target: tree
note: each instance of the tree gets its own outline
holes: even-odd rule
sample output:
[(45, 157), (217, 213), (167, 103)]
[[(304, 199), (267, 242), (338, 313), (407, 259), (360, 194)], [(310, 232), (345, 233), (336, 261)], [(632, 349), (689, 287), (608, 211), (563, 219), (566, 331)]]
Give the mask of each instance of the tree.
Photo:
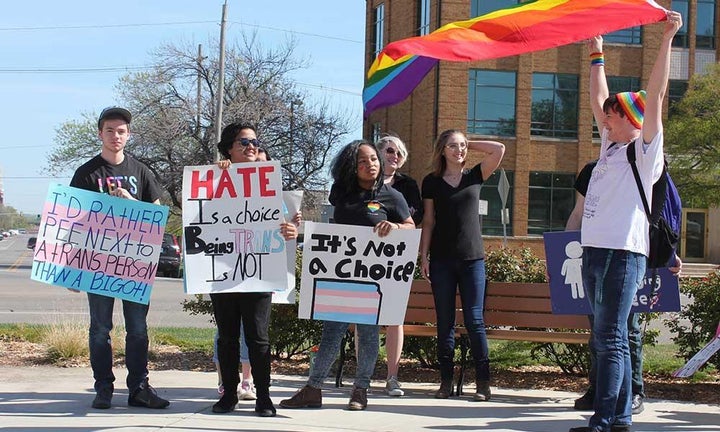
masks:
[[(290, 75), (307, 64), (293, 58), (295, 43), (290, 41), (275, 49), (265, 49), (258, 44), (254, 36), (243, 36), (241, 41), (233, 44), (226, 51), (223, 122), (241, 121), (255, 124), (264, 147), (283, 165), (283, 188), (309, 190), (326, 189), (323, 171), (333, 148), (351, 129), (352, 125), (347, 112), (333, 112), (328, 101), (309, 103), (307, 95), (298, 90)], [(119, 99), (133, 114), (131, 139), (126, 151), (150, 167), (168, 193), (168, 199), (176, 214), (181, 206), (183, 166), (214, 164), (219, 139), (214, 136), (216, 107), (215, 99), (219, 74), (218, 60), (213, 56), (199, 60), (196, 46), (172, 44), (163, 45), (153, 53), (154, 65), (149, 70), (127, 74), (117, 85)], [(49, 171), (55, 174), (65, 171), (65, 167), (76, 167), (98, 153), (96, 115), (84, 114), (81, 120), (66, 121), (57, 131), (57, 147), (48, 159)], [(200, 113), (198, 109), (197, 88), (198, 76), (201, 82)]]
[(719, 176), (720, 158), (720, 64), (709, 65), (706, 75), (694, 75), (690, 81), (688, 89), (683, 99), (674, 106), (675, 113), (669, 120), (665, 129), (665, 148), (672, 177), (677, 186), (683, 200), (683, 207), (701, 207), (716, 206), (720, 204), (720, 180)]

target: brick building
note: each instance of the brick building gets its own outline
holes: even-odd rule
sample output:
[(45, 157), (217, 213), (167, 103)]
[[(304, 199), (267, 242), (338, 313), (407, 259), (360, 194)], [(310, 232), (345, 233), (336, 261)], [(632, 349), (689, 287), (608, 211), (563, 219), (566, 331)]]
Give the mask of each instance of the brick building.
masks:
[[(589, 98), (589, 52), (585, 43), (576, 43), (554, 49), (487, 61), (464, 63), (440, 62), (406, 100), (396, 105), (373, 112), (364, 124), (364, 136), (376, 138), (383, 133), (395, 133), (406, 142), (411, 156), (403, 169), (419, 182), (429, 171), (433, 140), (441, 131), (452, 128), (466, 131), (470, 139), (494, 139), (506, 144), (506, 154), (501, 166), (505, 171), (511, 187), (507, 204), (511, 218), (506, 228), (509, 246), (529, 246), (542, 255), (542, 232), (563, 229), (575, 201), (573, 186), (576, 173), (599, 154), (599, 137), (593, 121)], [(389, 42), (431, 32), (447, 23), (467, 19), (520, 2), (516, 0), (366, 0), (366, 71), (378, 52)], [(660, 5), (682, 12), (684, 23), (673, 44), (671, 74), (665, 111), (671, 115), (673, 103), (683, 96), (691, 73), (701, 73), (705, 65), (717, 61), (717, 21), (715, 0), (659, 0)], [(637, 91), (646, 84), (654, 61), (663, 26), (657, 24), (623, 30), (605, 36), (604, 48), (610, 92)], [(681, 254), (687, 261), (720, 262), (720, 235), (707, 229), (719, 225), (720, 215), (713, 209), (684, 209)], [(489, 245), (502, 242), (501, 205), (497, 189), (499, 170), (486, 183), (481, 194), (488, 203), (488, 215), (483, 218), (483, 232)], [(477, 162), (470, 153), (470, 164)]]

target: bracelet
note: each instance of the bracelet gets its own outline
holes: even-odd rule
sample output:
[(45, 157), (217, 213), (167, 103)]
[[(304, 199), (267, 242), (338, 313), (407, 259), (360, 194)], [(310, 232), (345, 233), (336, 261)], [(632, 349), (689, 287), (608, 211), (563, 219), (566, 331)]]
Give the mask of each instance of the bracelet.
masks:
[(604, 54), (601, 52), (595, 52), (590, 54), (590, 60), (591, 66), (604, 66)]

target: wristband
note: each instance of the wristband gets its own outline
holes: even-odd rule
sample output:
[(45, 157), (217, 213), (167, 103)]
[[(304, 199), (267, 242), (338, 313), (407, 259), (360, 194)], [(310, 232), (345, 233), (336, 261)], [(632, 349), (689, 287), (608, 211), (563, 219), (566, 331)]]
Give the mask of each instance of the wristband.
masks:
[(590, 53), (590, 60), (591, 66), (604, 66), (604, 54), (601, 52)]

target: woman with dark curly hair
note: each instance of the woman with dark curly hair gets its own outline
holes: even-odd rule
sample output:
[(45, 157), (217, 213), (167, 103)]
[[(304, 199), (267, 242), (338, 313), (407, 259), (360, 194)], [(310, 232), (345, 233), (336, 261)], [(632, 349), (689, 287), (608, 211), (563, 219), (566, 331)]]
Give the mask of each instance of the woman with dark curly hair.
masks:
[[(237, 389), (239, 382), (239, 349), (240, 327), (242, 322), (245, 338), (249, 351), (249, 358), (256, 391), (256, 401), (255, 412), (261, 417), (271, 417), (277, 415), (269, 394), (270, 374), (269, 322), (271, 306), (271, 292), (231, 292), (210, 294), (215, 319), (218, 331), (218, 359), (224, 392), (218, 402), (213, 405), (212, 411), (216, 413), (225, 413), (233, 411), (238, 401)], [(218, 148), (224, 159), (218, 162), (220, 169), (227, 169), (232, 163), (257, 162), (260, 145), (254, 125), (239, 123), (233, 123), (224, 128)], [(297, 237), (297, 228), (292, 222), (281, 222), (280, 232), (286, 241)]]
[[(377, 147), (366, 141), (358, 140), (346, 145), (335, 158), (332, 164), (331, 173), (334, 180), (328, 201), (335, 207), (334, 216), (335, 223), (350, 225), (372, 226), (375, 233), (380, 237), (386, 236), (394, 229), (414, 229), (415, 225), (411, 217), (405, 200), (401, 194), (383, 182), (383, 160), (379, 157)], [(342, 322), (324, 321), (322, 336), (311, 374), (306, 385), (291, 398), (280, 402), (282, 408), (319, 408), (322, 404), (321, 387), (339, 351), (342, 339), (349, 325)], [(375, 325), (358, 324), (356, 334), (358, 341), (358, 365), (353, 389), (348, 406), (349, 410), (364, 410), (367, 406), (367, 391), (377, 358), (379, 346), (379, 326)]]

